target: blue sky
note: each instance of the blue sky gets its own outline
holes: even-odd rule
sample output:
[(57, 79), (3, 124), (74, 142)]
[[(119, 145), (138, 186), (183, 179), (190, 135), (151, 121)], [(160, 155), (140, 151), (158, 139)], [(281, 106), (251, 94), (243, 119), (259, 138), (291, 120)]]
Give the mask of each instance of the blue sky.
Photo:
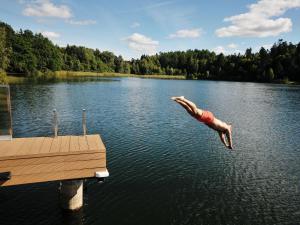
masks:
[(117, 55), (121, 55), (126, 59), (136, 58), (144, 54), (154, 54), (158, 52), (193, 49), (207, 49), (227, 54), (243, 52), (250, 46), (255, 51), (262, 46), (269, 48), (272, 44), (280, 39), (295, 43), (300, 42), (300, 0), (212, 0), (208, 1), (192, 0), (108, 0), (0, 0), (0, 20), (9, 24), (16, 30), (23, 29), (29, 29), (35, 32), (40, 32), (60, 46), (72, 44), (112, 51)]

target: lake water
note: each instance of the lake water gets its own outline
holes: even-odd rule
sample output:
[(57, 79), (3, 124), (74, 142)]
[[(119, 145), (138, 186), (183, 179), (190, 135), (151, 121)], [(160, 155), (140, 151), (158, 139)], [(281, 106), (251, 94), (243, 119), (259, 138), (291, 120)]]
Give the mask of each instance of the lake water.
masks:
[[(103, 185), (90, 181), (85, 182), (84, 205), (82, 210), (74, 214), (66, 214), (59, 209), (58, 182), (19, 186), (0, 189), (0, 211), (1, 225), (21, 224), (26, 225), (39, 224), (48, 225), (74, 224), (99, 225), (129, 225), (201, 224), (205, 225), (218, 224), (234, 225), (291, 224), (300, 224), (300, 86), (231, 82), (158, 80), (126, 78), (107, 82), (96, 81), (42, 85), (27, 85), (11, 86), (14, 137), (23, 137), (52, 135), (52, 109), (57, 108), (60, 134), (82, 134), (81, 109), (86, 108), (88, 133), (100, 133), (107, 147), (107, 157), (110, 176)], [(192, 118), (177, 104), (169, 99), (175, 95), (183, 95), (195, 102), (200, 107), (212, 111), (216, 117), (233, 124), (233, 138), (235, 151), (229, 151), (220, 143), (217, 133)]]

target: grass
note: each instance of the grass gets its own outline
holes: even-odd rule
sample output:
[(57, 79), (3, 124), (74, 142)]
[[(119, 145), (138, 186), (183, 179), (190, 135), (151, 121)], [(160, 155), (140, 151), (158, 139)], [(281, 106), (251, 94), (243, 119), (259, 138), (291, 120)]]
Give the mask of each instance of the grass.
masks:
[(8, 74), (7, 79), (9, 84), (15, 84), (30, 83), (34, 81), (45, 81), (49, 82), (65, 80), (73, 80), (79, 78), (101, 77), (132, 77), (137, 78), (158, 79), (174, 79), (172, 80), (178, 79), (182, 80), (185, 79), (185, 76), (179, 75), (145, 75), (127, 74), (123, 73), (105, 72), (102, 73), (98, 72), (92, 72), (72, 71), (58, 71), (54, 72), (49, 72), (40, 76), (36, 79), (28, 78), (25, 77), (25, 75), (20, 74), (17, 76), (14, 74)]
[(300, 83), (295, 81), (291, 81), (287, 78), (283, 78), (285, 79), (278, 80), (274, 80), (273, 83), (283, 84), (298, 85), (300, 84)]
[(126, 77), (145, 78), (164, 79), (185, 79), (185, 76), (179, 75), (145, 75), (127, 74), (123, 73), (107, 72), (100, 73), (98, 72), (84, 72), (78, 71), (80, 72), (74, 71), (58, 71), (56, 72), (55, 72), (58, 78), (64, 78), (73, 77), (71, 78), (78, 77)]
[[(9, 84), (21, 84), (25, 83), (44, 82), (67, 81), (83, 81), (88, 80), (88, 78), (105, 77), (109, 78), (128, 77), (134, 78), (157, 79), (163, 79), (178, 80), (182, 80), (187, 79), (182, 75), (142, 75), (130, 74), (110, 72), (102, 72), (104, 73), (96, 72), (92, 72), (72, 71), (58, 71), (54, 72), (48, 72), (44, 74), (40, 73), (37, 78), (26, 78), (24, 74), (8, 74), (7, 78), (6, 78)], [(281, 80), (275, 80), (271, 83), (290, 84), (300, 85), (300, 82), (291, 81), (286, 78)]]
[(25, 77), (14, 76), (8, 75), (7, 78), (8, 83), (11, 84), (20, 84), (25, 83), (28, 79)]

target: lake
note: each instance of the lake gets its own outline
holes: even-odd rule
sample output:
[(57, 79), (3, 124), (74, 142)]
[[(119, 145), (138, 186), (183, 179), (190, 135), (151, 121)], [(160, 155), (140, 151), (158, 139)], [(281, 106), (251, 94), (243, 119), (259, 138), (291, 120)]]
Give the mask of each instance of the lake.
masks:
[[(0, 190), (0, 211), (1, 225), (20, 224), (24, 225), (39, 224), (60, 225), (64, 224), (87, 225), (118, 225), (128, 224), (132, 225), (199, 224), (207, 225), (216, 224), (236, 225), (289, 224), (300, 224), (300, 86), (231, 82), (141, 79), (135, 78), (122, 78), (113, 80), (61, 83), (38, 85), (17, 85), (11, 87), (11, 93), (14, 137), (24, 137), (52, 135), (52, 110), (57, 108), (59, 124), (59, 134), (82, 134), (81, 120), (82, 108), (86, 108), (88, 133), (100, 133), (107, 148), (107, 157), (110, 176), (102, 185), (90, 180), (85, 183), (84, 200), (85, 205), (78, 213), (68, 214), (61, 211), (59, 207), (58, 182), (53, 182), (4, 188)], [(217, 133), (192, 118), (177, 104), (169, 99), (173, 96), (183, 95), (194, 102), (200, 107), (212, 111), (216, 117), (233, 124), (233, 137), (234, 151), (229, 151), (221, 144)]]

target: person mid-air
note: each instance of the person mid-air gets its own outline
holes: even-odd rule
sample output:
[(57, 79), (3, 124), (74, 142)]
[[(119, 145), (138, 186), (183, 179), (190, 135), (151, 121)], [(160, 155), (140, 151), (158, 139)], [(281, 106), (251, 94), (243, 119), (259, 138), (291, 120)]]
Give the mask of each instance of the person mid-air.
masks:
[[(175, 101), (185, 108), (188, 113), (193, 117), (199, 121), (204, 123), (209, 127), (217, 131), (223, 144), (229, 149), (233, 149), (232, 144), (232, 126), (214, 117), (213, 113), (209, 111), (204, 110), (197, 108), (197, 106), (192, 102), (184, 98), (184, 96), (179, 96), (181, 97), (172, 97), (171, 99)], [(227, 141), (226, 143), (225, 137), (226, 135)]]

